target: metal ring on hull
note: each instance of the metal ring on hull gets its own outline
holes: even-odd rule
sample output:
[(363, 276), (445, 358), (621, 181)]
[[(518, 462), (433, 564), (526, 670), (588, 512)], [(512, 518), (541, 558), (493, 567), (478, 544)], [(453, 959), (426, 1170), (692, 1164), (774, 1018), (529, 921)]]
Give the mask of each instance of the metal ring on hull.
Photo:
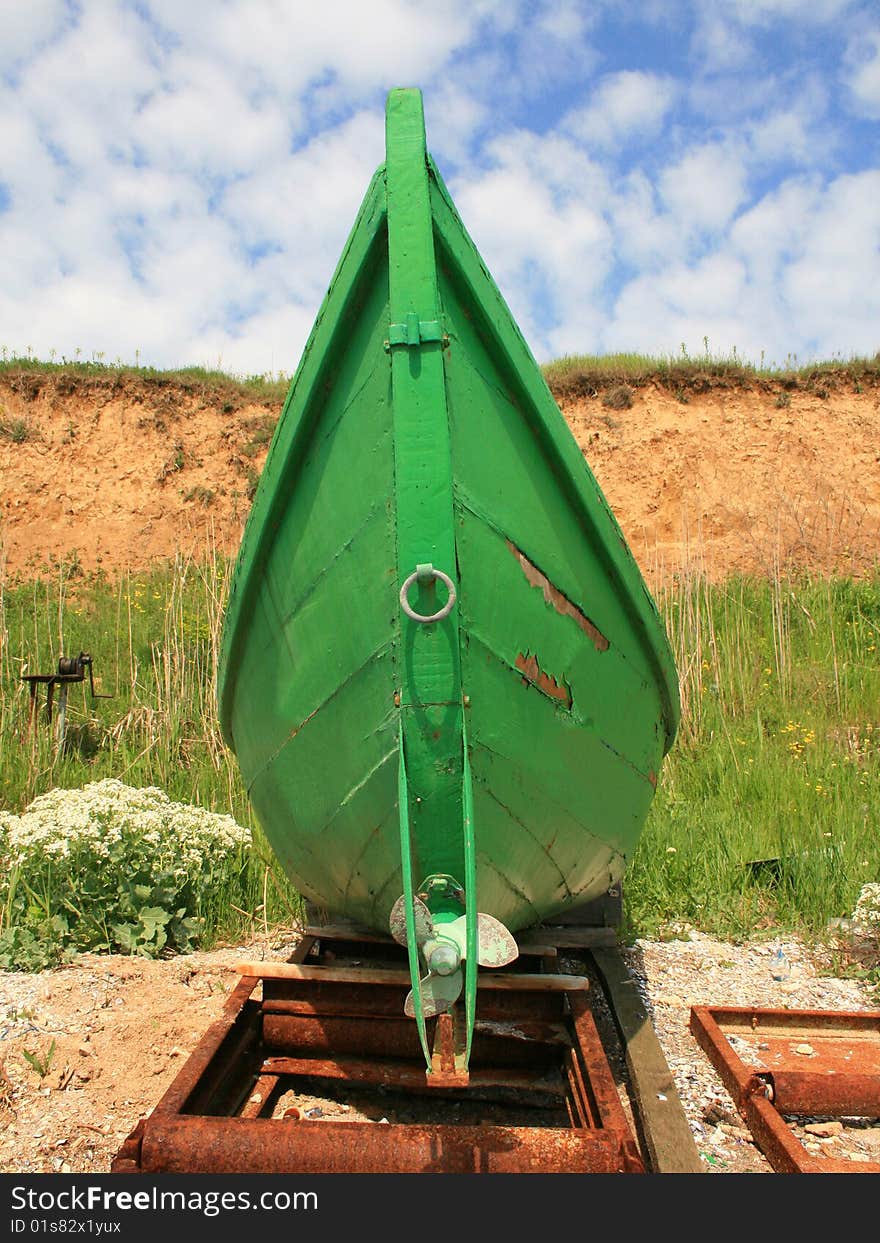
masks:
[(433, 623), (442, 620), (449, 615), (456, 601), (456, 590), (450, 576), (430, 565), (429, 573), (435, 580), (439, 580), (445, 584), (448, 590), (448, 597), (442, 608), (432, 615), (422, 615), (414, 611), (408, 600), (408, 593), (413, 584), (419, 579), (426, 577), (420, 567), (406, 578), (400, 590), (400, 602), (403, 612), (413, 621), (424, 624)]

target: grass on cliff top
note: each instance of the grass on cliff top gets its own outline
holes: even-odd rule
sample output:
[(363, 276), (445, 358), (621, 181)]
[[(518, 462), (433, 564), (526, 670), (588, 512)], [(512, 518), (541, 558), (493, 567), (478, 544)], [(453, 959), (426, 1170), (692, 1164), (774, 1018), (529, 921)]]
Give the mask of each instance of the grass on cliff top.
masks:
[[(765, 364), (763, 354), (757, 365), (739, 356), (735, 350), (729, 355), (712, 354), (707, 340), (703, 354), (691, 357), (682, 345), (679, 355), (653, 356), (630, 353), (569, 355), (544, 364), (540, 369), (556, 397), (594, 396), (611, 385), (641, 385), (654, 382), (681, 394), (717, 385), (752, 387), (759, 384), (781, 389), (814, 388), (848, 382), (859, 392), (861, 386), (880, 384), (880, 351), (872, 358), (862, 357), (840, 358), (799, 364), (796, 356), (789, 356), (783, 365)], [(98, 353), (91, 360), (58, 358), (45, 361), (28, 354), (23, 356), (0, 351), (0, 375), (14, 373), (54, 374), (85, 381), (137, 378), (143, 382), (229, 394), (281, 405), (286, 397), (293, 373), (234, 375), (221, 370), (192, 366), (166, 370), (117, 362), (108, 365)]]
[[(880, 568), (863, 580), (815, 578), (735, 579), (714, 586), (699, 576), (679, 578), (658, 597), (679, 670), (683, 711), (679, 738), (663, 766), (653, 808), (624, 882), (627, 935), (665, 936), (684, 924), (724, 937), (742, 938), (777, 931), (823, 936), (830, 920), (850, 916), (862, 884), (880, 877)], [(231, 814), (242, 824), (254, 824), (235, 760), (220, 737), (214, 687), (230, 564), (217, 558), (202, 564), (180, 561), (112, 581), (59, 569), (54, 579), (0, 586), (0, 806), (15, 812), (52, 787), (78, 787), (110, 776), (134, 786), (158, 785), (176, 800)], [(23, 672), (51, 672), (61, 655), (75, 655), (83, 648), (92, 654), (100, 689), (114, 698), (91, 700), (86, 683), (71, 689), (66, 746), (59, 749), (42, 708), (32, 724)], [(259, 831), (246, 889), (262, 912), (281, 916), (297, 902)], [(216, 917), (217, 935), (237, 935), (249, 919), (247, 902), (233, 898)]]
[(84, 382), (133, 379), (162, 386), (178, 386), (184, 389), (215, 391), (219, 394), (237, 393), (241, 397), (282, 404), (287, 394), (292, 376), (284, 372), (272, 374), (235, 375), (221, 370), (197, 366), (163, 369), (136, 364), (126, 364), (119, 360), (111, 364), (105, 363), (97, 355), (90, 360), (53, 357), (50, 361), (40, 359), (30, 354), (23, 356), (9, 354), (4, 350), (0, 359), (0, 376), (24, 373), (59, 376)]
[(790, 356), (783, 365), (765, 364), (763, 356), (758, 364), (742, 359), (735, 351), (725, 356), (711, 354), (707, 345), (705, 353), (690, 357), (683, 346), (679, 355), (653, 357), (630, 353), (602, 355), (570, 355), (543, 365), (542, 371), (549, 386), (556, 396), (592, 396), (611, 385), (630, 385), (634, 387), (654, 382), (674, 392), (698, 391), (717, 385), (748, 388), (759, 385), (773, 389), (820, 388), (845, 383), (860, 391), (861, 386), (880, 384), (880, 352), (871, 358), (836, 359), (799, 364), (796, 357)]

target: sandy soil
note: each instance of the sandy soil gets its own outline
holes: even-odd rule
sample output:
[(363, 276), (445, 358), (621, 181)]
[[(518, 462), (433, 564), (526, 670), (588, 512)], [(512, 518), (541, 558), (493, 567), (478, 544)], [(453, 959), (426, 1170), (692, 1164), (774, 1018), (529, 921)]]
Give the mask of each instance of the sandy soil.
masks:
[[(780, 565), (858, 572), (875, 562), (880, 548), (880, 388), (840, 381), (834, 389), (716, 383), (704, 391), (675, 394), (653, 384), (634, 389), (631, 409), (614, 409), (602, 403), (604, 395), (561, 400), (561, 407), (649, 582), (695, 565), (717, 578), (735, 570), (769, 571)], [(195, 385), (189, 387), (134, 375), (85, 377), (25, 372), (0, 375), (0, 423), (25, 423), (28, 437), (19, 442), (0, 435), (0, 545), (9, 573), (22, 574), (75, 552), (84, 568), (116, 571), (177, 554), (200, 557), (212, 546), (234, 553), (249, 506), (248, 494), (265, 458), (267, 433), (279, 412), (278, 404), (243, 399), (237, 390)]]
[(219, 1016), (225, 999), (239, 978), (231, 964), (243, 957), (287, 957), (294, 942), (279, 940), (156, 961), (118, 956), (83, 955), (72, 964), (38, 974), (0, 973), (0, 1172), (97, 1172), (109, 1170), (110, 1162), (135, 1123), (155, 1105), (211, 1022)]
[[(764, 573), (784, 564), (857, 573), (876, 563), (880, 546), (880, 389), (842, 383), (830, 391), (723, 385), (677, 396), (653, 384), (634, 391), (631, 408), (613, 409), (597, 396), (562, 400), (562, 409), (650, 583), (694, 565), (717, 578), (737, 569)], [(72, 378), (57, 374), (7, 373), (0, 376), (0, 425), (26, 426), (24, 437), (0, 436), (0, 570), (26, 576), (76, 553), (83, 567), (114, 573), (178, 554), (200, 558), (212, 547), (234, 554), (278, 405), (245, 400), (234, 390), (175, 385), (134, 375)], [(159, 961), (92, 956), (43, 975), (0, 974), (0, 1172), (104, 1171), (137, 1120), (153, 1107), (222, 1005), (235, 980), (235, 957), (285, 957), (292, 943), (283, 941)], [(801, 966), (805, 989), (780, 1000), (770, 986), (764, 948), (681, 943), (671, 948), (641, 943), (629, 958), (654, 1017), (707, 1169), (736, 1172), (768, 1168), (731, 1111), (731, 1102), (685, 1028), (690, 1004), (748, 997), (751, 1003), (845, 1008), (869, 1005), (869, 995), (855, 983), (823, 977), (806, 951), (788, 947)], [(877, 1149), (877, 1127), (850, 1144), (858, 1162)], [(812, 1137), (812, 1147), (841, 1142), (830, 1136)]]

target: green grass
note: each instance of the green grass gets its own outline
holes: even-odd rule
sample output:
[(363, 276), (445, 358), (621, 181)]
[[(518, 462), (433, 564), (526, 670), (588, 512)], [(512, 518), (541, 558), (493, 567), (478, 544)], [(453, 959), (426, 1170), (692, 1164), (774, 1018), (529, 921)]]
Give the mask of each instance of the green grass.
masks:
[[(821, 936), (830, 919), (850, 915), (862, 883), (880, 876), (880, 570), (866, 579), (731, 580), (717, 586), (694, 576), (677, 579), (659, 596), (680, 674), (684, 717), (678, 739), (664, 766), (651, 815), (624, 882), (628, 935), (666, 936), (682, 923), (724, 936), (740, 937), (771, 929)], [(231, 564), (215, 556), (200, 564), (182, 561), (118, 579), (83, 575), (74, 564), (58, 565), (53, 578), (0, 584), (0, 805), (15, 812), (52, 787), (78, 787), (111, 775), (132, 786), (158, 785), (173, 799), (228, 813), (256, 830), (256, 846), (245, 881), (210, 916), (212, 935), (226, 937), (290, 917), (299, 904), (253, 821), (237, 767), (220, 736), (214, 693), (219, 637)], [(22, 672), (53, 672), (60, 654), (73, 655), (90, 651), (101, 691), (113, 697), (91, 701), (87, 684), (72, 688), (66, 748), (59, 752), (41, 706), (35, 728), (30, 726), (28, 691)]]
[[(880, 384), (880, 353), (872, 357), (850, 357), (801, 363), (791, 354), (782, 362), (766, 361), (763, 352), (757, 363), (740, 356), (735, 349), (728, 354), (713, 354), (706, 337), (702, 354), (688, 355), (683, 343), (678, 354), (652, 356), (629, 353), (569, 355), (549, 362), (540, 369), (556, 397), (594, 397), (622, 385), (637, 387), (650, 383), (660, 384), (686, 402), (688, 393), (705, 391), (716, 386), (764, 386), (784, 395), (800, 388), (822, 396), (842, 383), (857, 392)], [(212, 396), (230, 413), (239, 401), (259, 401), (280, 409), (289, 389), (292, 373), (234, 375), (221, 370), (194, 366), (164, 369), (127, 364), (118, 359), (113, 364), (104, 362), (102, 353), (93, 352), (91, 359), (58, 357), (53, 350), (50, 361), (38, 359), (30, 350), (24, 355), (12, 354), (0, 346), (0, 372), (26, 385), (37, 386), (44, 375), (66, 384), (123, 384), (129, 376), (160, 389), (171, 386)], [(262, 444), (259, 429), (252, 442), (254, 451)]]
[(625, 882), (628, 924), (634, 934), (657, 936), (685, 924), (726, 937), (741, 937), (772, 928), (821, 936), (831, 919), (850, 915), (862, 884), (880, 876), (880, 572), (863, 581), (805, 578), (799, 581), (738, 579), (714, 586), (696, 577), (676, 584), (660, 600), (676, 655), (682, 686), (683, 720), (679, 738), (663, 769), (657, 796)]
[(143, 382), (162, 387), (173, 386), (202, 393), (207, 390), (229, 403), (231, 399), (256, 400), (274, 403), (280, 407), (287, 394), (292, 376), (284, 372), (272, 374), (234, 375), (221, 370), (194, 366), (166, 369), (127, 364), (118, 359), (113, 363), (104, 363), (102, 355), (95, 353), (91, 359), (56, 357), (54, 350), (51, 360), (42, 360), (30, 353), (24, 355), (10, 354), (6, 348), (0, 348), (0, 376), (30, 376), (33, 383), (43, 375), (71, 382), (94, 383), (123, 382), (126, 378), (135, 377)]
[(764, 386), (785, 394), (792, 390), (803, 389), (827, 396), (827, 389), (844, 384), (857, 391), (880, 384), (880, 353), (871, 358), (835, 359), (801, 364), (791, 355), (781, 364), (765, 362), (763, 355), (757, 363), (742, 358), (734, 351), (728, 355), (713, 355), (706, 340), (704, 352), (697, 356), (688, 355), (683, 345), (678, 355), (650, 356), (628, 353), (601, 355), (570, 355), (543, 365), (542, 371), (549, 386), (557, 397), (592, 397), (621, 385), (639, 386), (654, 382), (686, 400), (687, 393), (705, 391), (717, 386)]

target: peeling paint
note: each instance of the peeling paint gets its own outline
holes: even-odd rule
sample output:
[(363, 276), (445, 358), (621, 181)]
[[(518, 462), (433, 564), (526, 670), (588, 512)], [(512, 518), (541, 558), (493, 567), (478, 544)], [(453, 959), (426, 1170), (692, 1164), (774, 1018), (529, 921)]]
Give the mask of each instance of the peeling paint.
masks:
[(539, 665), (537, 656), (520, 653), (515, 659), (515, 667), (524, 674), (526, 680), (534, 685), (544, 693), (562, 703), (568, 708), (572, 707), (572, 697), (569, 687), (564, 682), (560, 683), (554, 676), (542, 670)]
[(604, 651), (608, 649), (609, 641), (586, 615), (556, 587), (550, 581), (542, 571), (536, 566), (508, 539), (506, 543), (510, 551), (517, 559), (529, 583), (534, 587), (539, 587), (542, 591), (545, 602), (555, 609), (561, 615), (571, 617), (593, 643), (597, 651)]

